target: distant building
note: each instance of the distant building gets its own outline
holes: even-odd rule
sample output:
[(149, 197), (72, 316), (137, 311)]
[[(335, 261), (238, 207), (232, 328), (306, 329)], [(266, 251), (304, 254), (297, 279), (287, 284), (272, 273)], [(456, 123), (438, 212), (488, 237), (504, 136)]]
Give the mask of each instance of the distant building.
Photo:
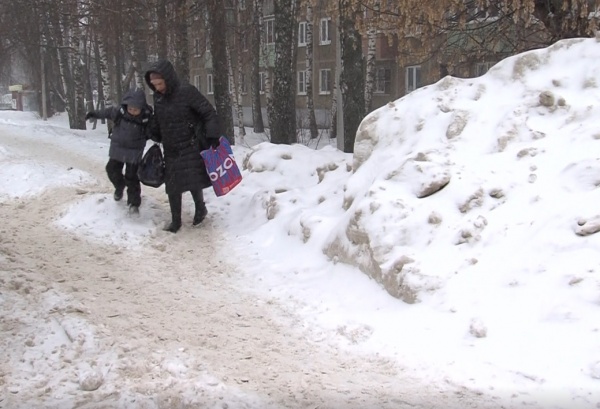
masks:
[[(376, 46), (374, 84), (371, 109), (376, 109), (411, 92), (416, 89), (435, 82), (448, 74), (448, 66), (437, 61), (444, 60), (443, 56), (431, 56), (423, 61), (399, 61), (397, 42), (379, 33), (376, 38)], [(319, 127), (328, 127), (331, 122), (332, 95), (336, 76), (336, 64), (338, 41), (338, 29), (334, 17), (328, 14), (328, 1), (319, 0), (313, 10), (313, 96), (316, 116)], [(192, 48), (190, 62), (190, 81), (213, 102), (213, 91), (212, 64), (206, 27), (206, 17), (197, 17), (192, 26), (190, 44)], [(298, 110), (299, 127), (306, 127), (306, 71), (306, 17), (304, 9), (298, 19), (296, 30), (296, 106)], [(265, 40), (260, 75), (261, 100), (264, 121), (267, 125), (266, 108), (264, 75), (272, 70), (274, 63), (274, 9), (273, 0), (265, 0), (263, 7), (263, 27)], [(252, 126), (251, 97), (250, 93), (251, 55), (248, 35), (242, 35), (242, 44), (237, 44), (234, 37), (229, 39), (234, 54), (240, 52), (243, 69), (242, 81), (242, 101), (245, 126)], [(462, 65), (453, 67), (452, 75), (467, 77), (483, 75), (494, 63), (507, 56), (499, 49), (490, 56), (480, 56), (479, 59), (464, 61)], [(227, 23), (232, 26), (237, 24), (236, 15), (240, 15), (241, 25), (252, 24), (251, 8), (246, 6), (247, 0), (226, 0), (227, 8)], [(406, 37), (418, 46), (419, 33), (407, 33)], [(367, 53), (367, 39), (363, 38), (363, 53)], [(447, 41), (449, 36), (439, 41)], [(230, 83), (230, 91), (234, 88)], [(232, 55), (233, 60), (238, 55)]]

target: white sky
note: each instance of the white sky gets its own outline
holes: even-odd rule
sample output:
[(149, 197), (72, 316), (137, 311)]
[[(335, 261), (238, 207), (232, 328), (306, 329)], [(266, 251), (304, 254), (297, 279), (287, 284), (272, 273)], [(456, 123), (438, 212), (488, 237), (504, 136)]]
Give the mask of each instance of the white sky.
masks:
[[(376, 111), (368, 117), (357, 154), (364, 163), (353, 173), (353, 155), (335, 150), (335, 142), (318, 150), (301, 145), (272, 145), (251, 134), (233, 148), (239, 163), (247, 163), (242, 184), (220, 199), (207, 189), (205, 193), (210, 216), (229, 239), (248, 279), (249, 290), (278, 297), (303, 318), (303, 323), (329, 332), (343, 328), (361, 335), (356, 339), (340, 337), (340, 348), (379, 353), (393, 358), (432, 383), (445, 380), (488, 393), (509, 396), (516, 391), (527, 394), (533, 402), (550, 407), (595, 407), (600, 400), (600, 235), (581, 236), (579, 224), (594, 228), (600, 219), (600, 45), (594, 39), (566, 41), (555, 46), (504, 60), (483, 77), (465, 80), (446, 78)], [(99, 240), (121, 246), (141, 246), (160, 230), (168, 217), (148, 200), (143, 201), (140, 219), (130, 219), (104, 194), (77, 196), (55, 223), (90, 240)], [(93, 175), (55, 163), (32, 162), (25, 153), (0, 147), (0, 202), (35, 194), (58, 185), (85, 185), (94, 181)], [(43, 122), (31, 113), (0, 112), (0, 132), (18, 133), (23, 137), (50, 138), (66, 149), (79, 150), (98, 162), (106, 161), (108, 146), (105, 130), (69, 131), (65, 115)], [(405, 256), (414, 260), (401, 271), (406, 284), (416, 291), (419, 302), (410, 305), (394, 298), (357, 268), (329, 259), (324, 253), (332, 242), (340, 243), (351, 257), (364, 262), (363, 253), (344, 236), (357, 212), (362, 213), (356, 226), (368, 235), (374, 258), (384, 273)], [(451, 183), (436, 194), (420, 199), (415, 195), (424, 185), (448, 175)], [(539, 94), (548, 90), (564, 102), (549, 108), (539, 105)], [(487, 332), (483, 338), (474, 337), (472, 327)], [(428, 161), (414, 161), (418, 153), (424, 154)], [(437, 225), (427, 222), (433, 215), (441, 220)], [(328, 169), (319, 182), (319, 169)], [(458, 209), (469, 202), (466, 212)]]

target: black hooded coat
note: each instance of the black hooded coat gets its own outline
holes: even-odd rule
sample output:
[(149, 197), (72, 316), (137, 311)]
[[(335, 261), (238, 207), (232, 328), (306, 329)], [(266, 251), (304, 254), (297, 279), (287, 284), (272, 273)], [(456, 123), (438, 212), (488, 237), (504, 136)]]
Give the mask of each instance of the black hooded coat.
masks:
[[(214, 108), (206, 98), (195, 87), (188, 83), (180, 81), (171, 63), (165, 60), (161, 60), (154, 63), (145, 74), (146, 83), (153, 90), (155, 119), (152, 123), (151, 134), (152, 139), (163, 144), (165, 164), (165, 186), (167, 194), (178, 194), (210, 187), (211, 183), (202, 158), (200, 152), (209, 146), (205, 145), (215, 143), (221, 135), (218, 117)], [(165, 81), (166, 89), (164, 94), (156, 91), (150, 80), (150, 73), (159, 73)], [(203, 137), (197, 137), (196, 129), (202, 129), (204, 133)]]

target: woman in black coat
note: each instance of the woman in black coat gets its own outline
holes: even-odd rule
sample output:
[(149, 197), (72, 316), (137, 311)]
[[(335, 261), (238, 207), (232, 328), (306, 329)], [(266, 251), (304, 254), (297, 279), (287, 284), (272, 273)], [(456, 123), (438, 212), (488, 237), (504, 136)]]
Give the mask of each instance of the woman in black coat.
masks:
[(210, 187), (211, 183), (201, 156), (199, 152), (210, 145), (216, 146), (221, 135), (220, 127), (216, 111), (207, 99), (193, 86), (188, 83), (180, 82), (172, 64), (164, 59), (153, 64), (145, 74), (145, 80), (154, 93), (154, 110), (155, 120), (151, 129), (151, 138), (163, 144), (165, 163), (165, 184), (171, 210), (172, 220), (165, 230), (175, 233), (181, 228), (182, 193), (189, 191), (195, 203), (194, 226), (200, 224), (208, 213), (204, 202), (202, 189)]

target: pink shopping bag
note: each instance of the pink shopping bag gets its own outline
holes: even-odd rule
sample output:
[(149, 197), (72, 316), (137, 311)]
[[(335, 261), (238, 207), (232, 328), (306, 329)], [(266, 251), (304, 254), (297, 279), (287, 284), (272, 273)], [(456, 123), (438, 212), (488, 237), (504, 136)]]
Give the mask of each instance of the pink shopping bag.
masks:
[(241, 182), (242, 176), (240, 171), (236, 163), (231, 146), (226, 138), (222, 136), (219, 139), (219, 146), (216, 148), (211, 148), (201, 151), (202, 156), (216, 196), (220, 196), (225, 195)]

